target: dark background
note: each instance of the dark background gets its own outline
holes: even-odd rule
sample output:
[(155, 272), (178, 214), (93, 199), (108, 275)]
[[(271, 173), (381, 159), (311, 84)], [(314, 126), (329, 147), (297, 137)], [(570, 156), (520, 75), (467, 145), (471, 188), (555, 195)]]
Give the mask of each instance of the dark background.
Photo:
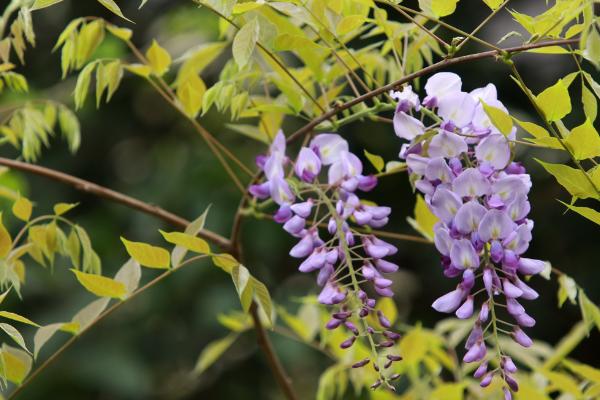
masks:
[[(201, 349), (212, 340), (224, 336), (227, 330), (216, 322), (217, 314), (240, 308), (230, 277), (207, 263), (189, 266), (133, 301), (85, 335), (23, 393), (23, 399), (146, 399), (157, 398), (250, 399), (281, 398), (252, 332), (244, 335), (229, 352), (198, 380), (189, 374)], [(38, 163), (58, 169), (126, 193), (192, 219), (212, 203), (207, 227), (227, 236), (240, 195), (194, 130), (143, 81), (128, 75), (110, 103), (96, 110), (90, 97), (78, 115), (82, 123), (83, 145), (75, 157), (69, 154), (65, 144), (56, 139)], [(78, 16), (101, 15), (116, 23), (134, 28), (134, 42), (145, 50), (154, 36), (177, 57), (193, 45), (216, 39), (217, 18), (187, 1), (152, 0), (139, 12), (136, 1), (121, 1), (123, 12), (137, 23), (130, 26), (107, 12), (95, 2), (68, 1), (33, 15), (39, 44), (27, 52), (27, 65), (21, 70), (30, 80), (31, 96), (51, 97), (71, 105), (74, 75), (60, 82), (60, 55), (49, 51), (67, 22)], [(531, 195), (534, 238), (527, 256), (551, 261), (582, 285), (593, 302), (600, 303), (600, 272), (597, 259), (598, 227), (579, 216), (566, 214), (556, 199), (569, 200), (568, 194), (532, 160), (535, 156), (551, 162), (567, 162), (566, 154), (520, 147), (518, 156), (531, 172), (534, 184)], [(13, 173), (2, 181), (20, 182), (25, 193), (36, 202), (36, 213), (50, 213), (54, 202), (82, 202), (70, 217), (87, 229), (103, 262), (104, 274), (113, 274), (127, 258), (118, 236), (161, 244), (158, 229), (172, 228), (155, 219), (42, 178)], [(248, 268), (268, 286), (275, 300), (293, 310), (297, 305), (288, 299), (317, 291), (312, 277), (296, 273), (296, 262), (286, 254), (293, 242), (273, 222), (247, 220), (243, 227), (243, 241)], [(456, 284), (441, 275), (435, 250), (432, 246), (402, 242), (396, 260), (403, 269), (395, 278), (397, 299), (404, 322), (432, 326), (444, 317), (429, 308), (433, 300)], [(23, 302), (12, 296), (2, 307), (19, 311), (41, 324), (67, 320), (82, 306), (93, 299), (71, 277), (66, 260), (59, 260), (52, 276), (37, 265), (29, 264)], [(537, 122), (525, 97), (510, 78), (506, 67), (489, 59), (451, 69), (462, 76), (465, 91), (493, 82), (498, 87), (499, 97), (516, 117)], [(535, 278), (533, 284), (543, 296), (526, 306), (539, 322), (530, 332), (535, 337), (555, 344), (580, 317), (578, 308), (567, 304), (557, 312), (556, 283)], [(312, 349), (273, 335), (273, 340), (303, 399), (314, 397), (319, 375), (330, 361)], [(413, 212), (414, 198), (405, 175), (396, 175), (383, 179), (370, 198), (395, 209), (389, 231), (414, 233), (404, 219)], [(576, 68), (571, 57), (524, 54), (515, 59), (529, 87), (536, 93)], [(360, 155), (362, 148), (395, 161), (400, 144), (389, 125), (365, 122), (346, 127), (342, 131)], [(228, 117), (212, 111), (200, 121), (250, 166), (255, 154), (265, 150), (257, 143), (223, 128)], [(448, 22), (470, 31), (490, 12), (480, 2), (464, 0)], [(494, 42), (518, 27), (504, 10), (481, 32), (484, 39)], [(595, 332), (573, 352), (577, 358), (600, 368), (600, 361), (592, 350), (600, 345), (600, 336)], [(582, 123), (579, 81), (572, 85), (574, 111), (567, 121), (572, 126)], [(545, 0), (511, 2), (511, 7), (530, 15), (545, 8)], [(99, 52), (106, 55), (129, 57), (124, 46), (108, 39)], [(42, 350), (41, 359), (47, 357), (68, 336), (60, 333)], [(218, 62), (203, 74), (210, 86), (220, 71)], [(463, 52), (481, 51), (479, 45), (469, 44)], [(2, 147), (2, 156), (16, 156), (8, 147)], [(503, 44), (510, 45), (525, 40), (517, 38)], [(445, 39), (453, 37), (442, 30), (438, 31)], [(288, 134), (298, 123), (289, 123)], [(155, 273), (144, 269), (145, 278)], [(12, 100), (3, 93), (3, 102)]]

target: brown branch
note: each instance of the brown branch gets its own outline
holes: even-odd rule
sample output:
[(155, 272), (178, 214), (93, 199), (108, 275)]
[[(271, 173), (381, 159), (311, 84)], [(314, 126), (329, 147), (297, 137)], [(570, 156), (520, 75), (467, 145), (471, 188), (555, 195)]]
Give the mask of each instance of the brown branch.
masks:
[(505, 54), (511, 55), (532, 49), (552, 46), (574, 44), (579, 42), (579, 38), (574, 39), (558, 40), (540, 43), (528, 44), (516, 47), (504, 48), (502, 52), (495, 50), (487, 51), (463, 56), (454, 58), (448, 58), (431, 65), (389, 84), (382, 86), (340, 105), (316, 118), (289, 136), (287, 140), (289, 144), (308, 133), (314, 129), (321, 123), (331, 118), (341, 112), (365, 101), (394, 89), (406, 83), (435, 71), (454, 65), (472, 61), (490, 58), (499, 57)]
[[(156, 217), (180, 228), (184, 228), (190, 223), (186, 219), (160, 208), (88, 181), (70, 175), (62, 172), (39, 166), (6, 158), (0, 156), (0, 164), (15, 169), (34, 174), (72, 186), (77, 189), (124, 205)], [(256, 304), (253, 302), (250, 310), (258, 340), (258, 344), (266, 357), (273, 374), (288, 400), (297, 400), (297, 397), (293, 391), (290, 380), (281, 363), (259, 318)], [(203, 238), (217, 245), (227, 251), (235, 252), (236, 250), (228, 239), (208, 230), (201, 230), (198, 235)], [(25, 382), (29, 382), (62, 354), (68, 348), (75, 342), (80, 335), (76, 335), (70, 339), (55, 353), (42, 364)], [(124, 303), (122, 302), (114, 305), (98, 318), (102, 319)], [(144, 290), (157, 282), (165, 276), (162, 275), (144, 287)], [(24, 386), (23, 384), (11, 394), (11, 398), (17, 395)]]
[[(172, 225), (183, 229), (189, 225), (190, 221), (154, 205), (149, 204), (121, 193), (99, 185), (65, 173), (44, 167), (2, 157), (0, 157), (0, 165), (45, 177), (71, 186), (79, 190), (126, 206), (156, 217)], [(204, 239), (209, 241), (227, 251), (231, 249), (231, 242), (226, 238), (218, 234), (208, 230), (201, 230), (198, 235)]]

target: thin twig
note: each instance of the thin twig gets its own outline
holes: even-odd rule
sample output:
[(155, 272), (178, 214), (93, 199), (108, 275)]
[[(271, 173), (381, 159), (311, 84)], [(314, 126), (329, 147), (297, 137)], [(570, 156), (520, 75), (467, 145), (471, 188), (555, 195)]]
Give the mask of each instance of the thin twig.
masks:
[(477, 33), (498, 13), (508, 4), (510, 0), (506, 0), (499, 6), (480, 23), (477, 27), (458, 44), (456, 48), (455, 52), (457, 52), (470, 40), (468, 39), (474, 38)]

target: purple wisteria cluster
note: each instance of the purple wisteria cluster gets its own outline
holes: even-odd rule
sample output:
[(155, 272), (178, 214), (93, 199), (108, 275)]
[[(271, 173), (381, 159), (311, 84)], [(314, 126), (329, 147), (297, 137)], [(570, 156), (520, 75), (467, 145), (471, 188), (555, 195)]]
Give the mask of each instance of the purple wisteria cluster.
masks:
[[(461, 277), (456, 289), (438, 298), (432, 305), (438, 312), (455, 313), (458, 318), (469, 319), (476, 313), (474, 326), (466, 342), (465, 363), (480, 363), (474, 374), (483, 388), (488, 386), (496, 374), (505, 382), (504, 391), (506, 399), (512, 399), (512, 392), (518, 391), (518, 384), (513, 375), (518, 370), (511, 358), (503, 352), (498, 341), (499, 334), (508, 334), (520, 345), (527, 347), (533, 343), (521, 328), (534, 326), (535, 321), (520, 304), (520, 300), (532, 300), (538, 297), (538, 293), (523, 281), (523, 277), (538, 274), (545, 268), (543, 261), (522, 257), (529, 245), (533, 223), (527, 216), (530, 210), (528, 199), (531, 181), (523, 166), (512, 160), (512, 143), (516, 130), (505, 136), (494, 126), (483, 107), (483, 103), (508, 112), (498, 99), (495, 86), (491, 84), (468, 93), (461, 90), (462, 84), (460, 77), (454, 73), (441, 72), (430, 77), (425, 86), (426, 96), (422, 102), (409, 86), (391, 95), (399, 102), (393, 121), (396, 135), (411, 142), (403, 145), (400, 155), (405, 160), (415, 186), (422, 194), (431, 211), (439, 220), (434, 229), (435, 246), (440, 253), (444, 275), (450, 278)], [(499, 318), (499, 312), (511, 317), (514, 323)], [(496, 349), (488, 352), (488, 344)], [(416, 112), (421, 113), (421, 118), (414, 117)], [(426, 118), (432, 122), (426, 127)]]
[[(313, 138), (309, 145), (300, 149), (297, 159), (293, 163), (286, 155), (286, 141), (283, 133), (279, 132), (270, 147), (268, 154), (257, 157), (257, 163), (264, 173), (265, 181), (250, 187), (250, 193), (257, 199), (272, 199), (279, 207), (273, 218), (291, 235), (299, 239), (290, 252), (290, 256), (303, 260), (299, 266), (300, 271), (306, 273), (317, 272), (317, 285), (322, 287), (317, 299), (320, 303), (334, 307), (330, 320), (325, 327), (330, 330), (342, 328), (348, 331), (348, 338), (340, 344), (341, 349), (351, 348), (358, 338), (363, 338), (371, 350), (371, 356), (355, 362), (351, 367), (359, 368), (371, 363), (380, 376), (373, 385), (373, 389), (383, 384), (393, 389), (388, 382), (398, 376), (384, 373), (395, 362), (402, 358), (389, 352), (401, 335), (391, 330), (391, 323), (382, 312), (376, 309), (375, 295), (393, 297), (392, 284), (388, 274), (397, 271), (398, 265), (384, 259), (397, 253), (397, 248), (369, 233), (367, 227), (380, 228), (387, 224), (391, 208), (365, 204), (356, 193), (371, 191), (378, 184), (375, 176), (363, 175), (363, 167), (359, 158), (349, 151), (348, 143), (337, 134), (320, 134)], [(318, 182), (321, 175), (328, 177), (326, 183)], [(377, 321), (377, 326), (372, 326), (371, 321)], [(327, 234), (327, 238), (321, 239), (323, 233)]]

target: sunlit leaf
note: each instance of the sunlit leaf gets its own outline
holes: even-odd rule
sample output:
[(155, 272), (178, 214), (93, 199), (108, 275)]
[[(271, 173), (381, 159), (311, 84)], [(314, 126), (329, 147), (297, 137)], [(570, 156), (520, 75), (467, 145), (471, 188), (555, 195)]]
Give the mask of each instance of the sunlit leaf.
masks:
[(549, 173), (555, 177), (559, 184), (565, 188), (571, 195), (584, 199), (585, 198), (598, 198), (598, 195), (590, 182), (586, 177), (584, 172), (578, 169), (573, 168), (566, 165), (546, 163), (536, 159), (536, 161), (542, 165), (546, 170)]
[(34, 336), (34, 358), (37, 358), (41, 349), (64, 324), (62, 323), (55, 323), (46, 326), (40, 327), (36, 332)]
[(433, 242), (433, 235), (434, 237), (433, 229), (434, 225), (438, 222), (438, 218), (433, 214), (427, 205), (422, 196), (417, 195), (415, 207), (414, 212), (414, 218), (408, 217), (407, 220), (411, 226), (429, 240)]
[(218, 360), (223, 354), (235, 342), (238, 337), (238, 333), (233, 332), (223, 338), (209, 343), (202, 351), (197, 361), (194, 371), (197, 374), (201, 374)]
[(13, 203), (12, 210), (13, 213), (16, 217), (25, 222), (29, 221), (32, 213), (32, 204), (26, 197), (19, 196), (15, 202)]
[(500, 132), (506, 136), (510, 134), (512, 130), (513, 126), (513, 121), (511, 117), (503, 110), (493, 106), (491, 106), (482, 101), (482, 105), (487, 115), (492, 123)]
[(558, 121), (570, 113), (572, 108), (569, 93), (567, 87), (561, 78), (556, 84), (546, 89), (538, 95), (536, 97), (536, 102), (544, 114), (547, 121), (551, 122)]
[(586, 121), (581, 125), (573, 129), (565, 141), (566, 145), (571, 149), (574, 157), (578, 160), (588, 159), (600, 156), (600, 137), (593, 125), (590, 119), (586, 119)]
[(251, 280), (251, 276), (247, 268), (240, 264), (236, 264), (231, 271), (231, 276), (233, 281), (240, 300), (241, 305), (243, 310), (247, 312), (249, 310), (252, 300), (254, 289), (253, 281)]
[(110, 301), (110, 297), (103, 297), (90, 303), (79, 311), (72, 319), (72, 323), (63, 325), (61, 329), (77, 334), (85, 330), (100, 316), (107, 306)]
[(434, 14), (438, 17), (442, 17), (447, 16), (453, 14), (456, 9), (457, 4), (459, 0), (431, 0), (431, 8)]
[(55, 215), (59, 216), (64, 214), (68, 212), (79, 205), (79, 203), (58, 203), (53, 206), (54, 213)]
[(260, 28), (257, 18), (253, 18), (241, 27), (241, 28), (235, 35), (232, 46), (233, 56), (239, 68), (243, 69), (249, 61), (259, 38)]
[(595, 223), (600, 226), (600, 212), (588, 207), (583, 207), (571, 205), (561, 201), (561, 203), (573, 211), (574, 211), (582, 216)]
[(1, 351), (2, 363), (4, 368), (3, 375), (7, 380), (18, 385), (22, 383), (31, 370), (32, 364), (32, 357), (26, 352), (17, 348), (3, 344)]
[(0, 258), (4, 258), (9, 252), (12, 246), (12, 239), (9, 233), (5, 227), (2, 221), (2, 212), (0, 212)]
[(122, 12), (119, 6), (112, 0), (98, 0), (98, 2), (108, 9), (113, 13), (122, 18), (130, 22), (132, 22), (132, 21), (125, 17)]
[(109, 23), (106, 27), (109, 32), (113, 35), (117, 37), (122, 40), (127, 41), (131, 39), (133, 33), (131, 29), (120, 27), (110, 24)]
[(367, 158), (377, 171), (377, 172), (381, 172), (383, 169), (385, 165), (385, 161), (384, 160), (381, 156), (369, 153), (367, 150), (364, 150), (364, 153)]
[(64, 0), (35, 0), (35, 1), (30, 10), (32, 10), (30, 11), (42, 9), (53, 5), (61, 2)]
[(153, 40), (152, 44), (146, 53), (146, 57), (151, 67), (153, 72), (158, 76), (162, 76), (168, 71), (171, 64), (171, 56), (165, 49), (160, 46), (156, 40)]
[(191, 251), (202, 254), (206, 254), (210, 253), (210, 247), (206, 241), (198, 237), (194, 236), (181, 232), (165, 232), (161, 230), (160, 232), (167, 242), (177, 245), (181, 246)]
[(266, 285), (255, 278), (251, 276), (251, 283), (254, 289), (254, 293), (258, 304), (263, 311), (266, 317), (270, 324), (272, 324), (273, 305), (270, 294)]
[(7, 311), (0, 311), (0, 317), (10, 319), (15, 321), (24, 323), (30, 325), (39, 327), (40, 326), (36, 323), (27, 318), (15, 313)]
[(125, 286), (127, 295), (130, 295), (138, 288), (142, 274), (140, 264), (136, 261), (130, 258), (119, 270), (115, 276), (114, 280), (121, 283)]
[(141, 265), (149, 268), (168, 269), (170, 265), (170, 256), (168, 251), (160, 247), (150, 245), (145, 243), (129, 241), (122, 237), (120, 238), (124, 244), (129, 255)]
[(558, 280), (559, 286), (558, 295), (558, 306), (561, 307), (568, 298), (572, 304), (576, 304), (577, 290), (577, 285), (573, 279), (566, 275), (561, 275)]
[(126, 296), (127, 290), (124, 284), (113, 279), (99, 275), (85, 273), (72, 268), (71, 270), (76, 276), (79, 282), (90, 292), (100, 297), (108, 297), (122, 299)]
[(22, 348), (26, 351), (29, 352), (29, 351), (23, 337), (19, 331), (16, 328), (9, 324), (5, 323), (0, 323), (0, 329), (2, 330), (9, 336)]
[(360, 28), (364, 22), (364, 17), (360, 15), (349, 15), (340, 20), (336, 27), (336, 32), (339, 36), (343, 36)]

